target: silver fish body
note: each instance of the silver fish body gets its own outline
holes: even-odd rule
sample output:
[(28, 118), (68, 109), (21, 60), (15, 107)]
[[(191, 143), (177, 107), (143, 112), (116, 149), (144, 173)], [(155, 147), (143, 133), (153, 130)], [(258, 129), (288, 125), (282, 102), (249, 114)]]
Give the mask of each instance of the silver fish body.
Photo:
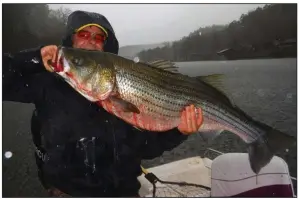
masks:
[[(170, 62), (136, 63), (135, 62), (113, 54), (100, 52), (92, 52), (83, 50), (67, 48), (61, 48), (60, 52), (63, 62), (67, 62), (67, 67), (72, 73), (72, 77), (66, 77), (62, 75), (64, 79), (71, 79), (81, 85), (72, 85), (81, 95), (84, 89), (84, 95), (88, 95), (88, 99), (94, 101), (98, 100), (102, 101), (101, 105), (112, 113), (139, 128), (154, 131), (165, 131), (177, 127), (180, 122), (181, 111), (187, 106), (192, 104), (202, 109), (203, 117), (203, 123), (198, 131), (205, 137), (212, 137), (224, 131), (229, 131), (239, 136), (249, 145), (248, 149), (251, 166), (254, 172), (259, 172), (272, 158), (274, 153), (283, 147), (287, 147), (294, 141), (293, 137), (287, 135), (266, 125), (254, 120), (239, 108), (233, 104), (225, 94), (218, 89), (219, 84), (217, 81), (218, 75), (214, 75), (202, 77), (190, 77), (179, 73), (174, 70)], [(117, 110), (118, 107), (126, 107), (133, 112)], [(117, 94), (117, 100), (113, 95)], [(79, 71), (89, 71), (84, 73)]]

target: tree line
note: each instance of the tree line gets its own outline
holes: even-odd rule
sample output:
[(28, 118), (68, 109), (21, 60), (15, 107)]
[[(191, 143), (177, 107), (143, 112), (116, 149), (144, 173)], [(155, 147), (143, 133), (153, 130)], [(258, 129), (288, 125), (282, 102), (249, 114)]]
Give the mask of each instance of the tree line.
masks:
[(47, 4), (3, 4), (2, 21), (2, 48), (4, 53), (9, 52), (13, 53), (22, 50), (36, 47), (44, 45), (54, 44), (59, 45), (64, 34), (66, 22), (68, 16), (71, 12), (71, 10), (62, 8), (56, 10), (50, 9)]
[(215, 60), (223, 59), (223, 56), (220, 56), (218, 52), (225, 49), (233, 49), (235, 54), (239, 52), (243, 52), (243, 56), (274, 56), (277, 54), (281, 55), (283, 51), (285, 55), (291, 54), (296, 57), (296, 43), (291, 49), (291, 51), (281, 50), (277, 51), (277, 42), (281, 42), (290, 39), (297, 38), (297, 4), (270, 4), (260, 8), (260, 7), (243, 15), (238, 19), (226, 25), (214, 25), (207, 27), (202, 27), (179, 40), (168, 44), (163, 47), (141, 51), (138, 55), (141, 60), (149, 61), (159, 59), (165, 59), (175, 61)]
[[(138, 54), (139, 59), (149, 61), (159, 59), (165, 59), (175, 61), (210, 60), (224, 59), (216, 53), (224, 49), (250, 49), (258, 52), (267, 49), (272, 49), (275, 42), (297, 37), (297, 8), (296, 4), (270, 4), (242, 15), (239, 20), (230, 23), (226, 25), (214, 25), (200, 28), (194, 31), (177, 41), (165, 43), (164, 47), (160, 47), (143, 51)], [(67, 18), (72, 10), (61, 8), (56, 10), (50, 9), (47, 4), (3, 4), (2, 21), (3, 23), (2, 28), (3, 52), (14, 52), (43, 45), (55, 44), (59, 45), (64, 34)], [(244, 54), (250, 54), (248, 50)]]

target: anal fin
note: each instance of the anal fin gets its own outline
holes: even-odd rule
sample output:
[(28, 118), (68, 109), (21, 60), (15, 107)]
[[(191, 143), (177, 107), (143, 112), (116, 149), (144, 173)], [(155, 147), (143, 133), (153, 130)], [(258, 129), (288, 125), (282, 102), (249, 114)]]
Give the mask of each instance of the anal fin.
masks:
[(222, 130), (203, 130), (205, 131), (200, 131), (198, 132), (202, 139), (206, 142), (208, 142), (208, 143), (212, 141), (219, 135), (224, 131)]

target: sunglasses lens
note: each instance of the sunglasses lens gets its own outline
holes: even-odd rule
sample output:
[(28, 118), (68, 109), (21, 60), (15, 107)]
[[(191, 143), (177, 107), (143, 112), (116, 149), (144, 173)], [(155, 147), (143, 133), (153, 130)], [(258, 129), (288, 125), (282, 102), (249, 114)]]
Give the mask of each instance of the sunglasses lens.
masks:
[(86, 31), (81, 31), (77, 33), (77, 35), (78, 37), (87, 39), (90, 38), (91, 34), (90, 32)]
[(105, 36), (104, 36), (100, 34), (96, 34), (94, 38), (97, 42), (104, 42), (106, 40)]
[[(90, 39), (92, 34), (93, 33), (91, 33), (87, 31), (79, 31), (77, 34), (78, 37), (84, 39)], [(104, 35), (100, 34), (95, 34), (93, 37), (96, 42), (99, 43), (103, 43), (106, 39), (106, 37)]]

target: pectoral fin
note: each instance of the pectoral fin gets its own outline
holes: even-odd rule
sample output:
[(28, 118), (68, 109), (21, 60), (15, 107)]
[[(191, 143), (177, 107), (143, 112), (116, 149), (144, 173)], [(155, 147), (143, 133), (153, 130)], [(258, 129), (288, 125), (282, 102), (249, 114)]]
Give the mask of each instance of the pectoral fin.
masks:
[(126, 112), (131, 112), (139, 114), (140, 112), (140, 111), (135, 105), (120, 98), (112, 96), (113, 97), (110, 97), (111, 102), (113, 102), (113, 104), (114, 104), (123, 111)]

